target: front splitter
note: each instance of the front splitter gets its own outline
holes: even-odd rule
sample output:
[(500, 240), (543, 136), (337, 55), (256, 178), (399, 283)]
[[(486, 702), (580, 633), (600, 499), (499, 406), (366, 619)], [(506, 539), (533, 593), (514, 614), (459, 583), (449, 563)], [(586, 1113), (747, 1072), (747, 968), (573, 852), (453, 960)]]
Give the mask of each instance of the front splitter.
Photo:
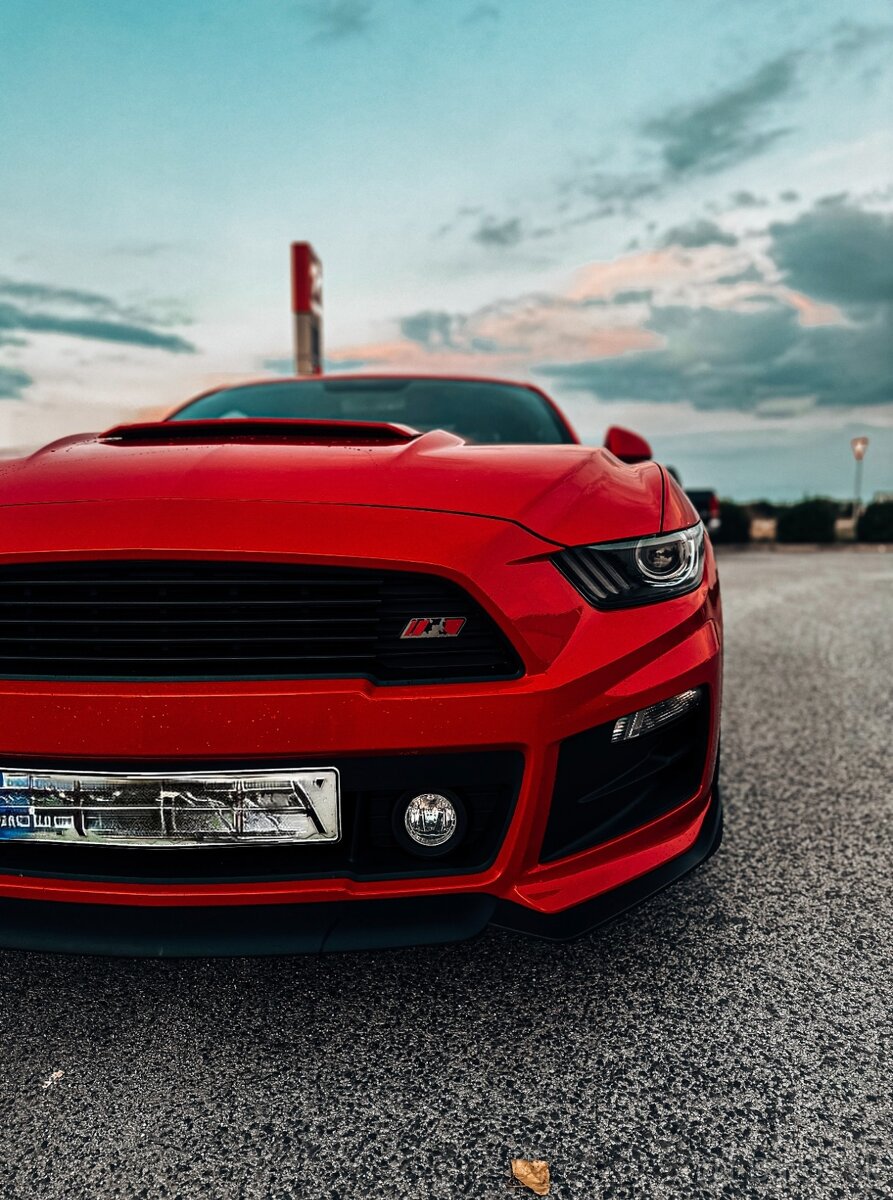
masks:
[(129, 957), (222, 957), (283, 955), (379, 949), (461, 941), (481, 933), (493, 915), (497, 899), (486, 894), (465, 894), (446, 896), (268, 905), (169, 908), (81, 904), (11, 899), (0, 900), (0, 947), (35, 951)]

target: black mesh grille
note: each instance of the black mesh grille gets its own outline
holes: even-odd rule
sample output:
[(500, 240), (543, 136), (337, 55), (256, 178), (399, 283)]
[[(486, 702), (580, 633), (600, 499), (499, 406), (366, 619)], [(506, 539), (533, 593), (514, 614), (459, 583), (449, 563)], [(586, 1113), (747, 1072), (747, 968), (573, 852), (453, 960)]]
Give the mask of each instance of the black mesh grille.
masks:
[[(364, 676), (381, 683), (512, 678), (522, 673), (519, 658), (490, 617), (456, 584), (435, 575), (296, 564), (217, 561), (154, 561), (106, 560), (0, 566), (0, 677), (99, 680), (271, 679)], [(466, 621), (457, 637), (400, 639), (412, 618), (464, 617)]]
[(551, 809), (539, 861), (549, 862), (607, 842), (644, 825), (692, 798), (699, 786), (707, 752), (711, 709), (705, 698), (698, 708), (662, 729), (623, 742), (612, 743), (613, 721), (570, 737), (561, 743)]

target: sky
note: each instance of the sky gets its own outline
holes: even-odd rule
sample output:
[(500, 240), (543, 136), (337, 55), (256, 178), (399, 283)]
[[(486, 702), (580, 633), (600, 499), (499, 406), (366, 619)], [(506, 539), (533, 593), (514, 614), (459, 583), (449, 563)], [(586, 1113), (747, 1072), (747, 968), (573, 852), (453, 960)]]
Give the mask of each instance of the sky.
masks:
[(556, 397), (586, 442), (598, 443), (611, 423), (639, 430), (688, 483), (740, 499), (852, 494), (851, 436), (869, 435), (863, 494), (893, 490), (893, 10), (887, 0), (623, 0), (188, 0), (3, 0), (0, 46), (0, 455), (154, 411), (217, 383), (289, 371), (288, 242), (310, 239), (324, 262), (326, 362), (331, 369), (467, 372), (536, 381)]

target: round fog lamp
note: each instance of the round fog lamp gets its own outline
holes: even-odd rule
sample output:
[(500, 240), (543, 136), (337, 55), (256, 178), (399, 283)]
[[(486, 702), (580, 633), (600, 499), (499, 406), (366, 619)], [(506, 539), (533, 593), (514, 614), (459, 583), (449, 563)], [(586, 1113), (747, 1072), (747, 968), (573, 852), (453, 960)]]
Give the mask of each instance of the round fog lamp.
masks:
[(395, 830), (406, 848), (421, 854), (443, 854), (452, 849), (461, 839), (464, 833), (466, 822), (462, 805), (458, 798), (440, 792), (430, 792), (413, 795), (404, 800), (395, 813)]
[(404, 826), (409, 837), (420, 846), (430, 848), (442, 846), (452, 838), (458, 826), (458, 814), (451, 800), (442, 794), (432, 793), (425, 793), (413, 797), (406, 806), (404, 817)]

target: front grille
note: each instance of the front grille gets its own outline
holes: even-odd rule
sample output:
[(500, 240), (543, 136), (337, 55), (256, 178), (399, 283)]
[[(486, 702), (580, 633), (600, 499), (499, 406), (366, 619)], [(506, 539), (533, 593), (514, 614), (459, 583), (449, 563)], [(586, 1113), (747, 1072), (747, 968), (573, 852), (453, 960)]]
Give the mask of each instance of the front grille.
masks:
[[(145, 882), (237, 882), (335, 877), (366, 879), (425, 877), (479, 872), (492, 864), (504, 839), (520, 787), (525, 762), (519, 751), (481, 751), (375, 755), (281, 763), (281, 768), (338, 768), (341, 781), (341, 839), (336, 843), (313, 842), (296, 845), (240, 843), (221, 847), (123, 846), (72, 841), (57, 844), (0, 839), (0, 873), (101, 880), (124, 879)], [(410, 793), (446, 789), (460, 797), (468, 817), (468, 830), (458, 846), (440, 858), (420, 858), (403, 847), (394, 835), (394, 808)], [(200, 772), (207, 769), (247, 772), (276, 769), (276, 763), (216, 762), (153, 764), (153, 771)], [(83, 763), (78, 766), (86, 774), (97, 769), (120, 771), (145, 770), (145, 765), (125, 762)], [(45, 761), (16, 764), (21, 771), (40, 772), (73, 768), (72, 762), (54, 764)]]
[[(102, 560), (0, 566), (0, 676), (5, 678), (71, 680), (211, 680), (365, 677), (384, 684), (513, 678), (522, 673), (519, 657), (488, 614), (460, 587), (438, 575), (296, 564), (219, 561), (156, 561)], [(410, 621), (417, 618), (465, 617), (458, 637), (400, 638)]]

